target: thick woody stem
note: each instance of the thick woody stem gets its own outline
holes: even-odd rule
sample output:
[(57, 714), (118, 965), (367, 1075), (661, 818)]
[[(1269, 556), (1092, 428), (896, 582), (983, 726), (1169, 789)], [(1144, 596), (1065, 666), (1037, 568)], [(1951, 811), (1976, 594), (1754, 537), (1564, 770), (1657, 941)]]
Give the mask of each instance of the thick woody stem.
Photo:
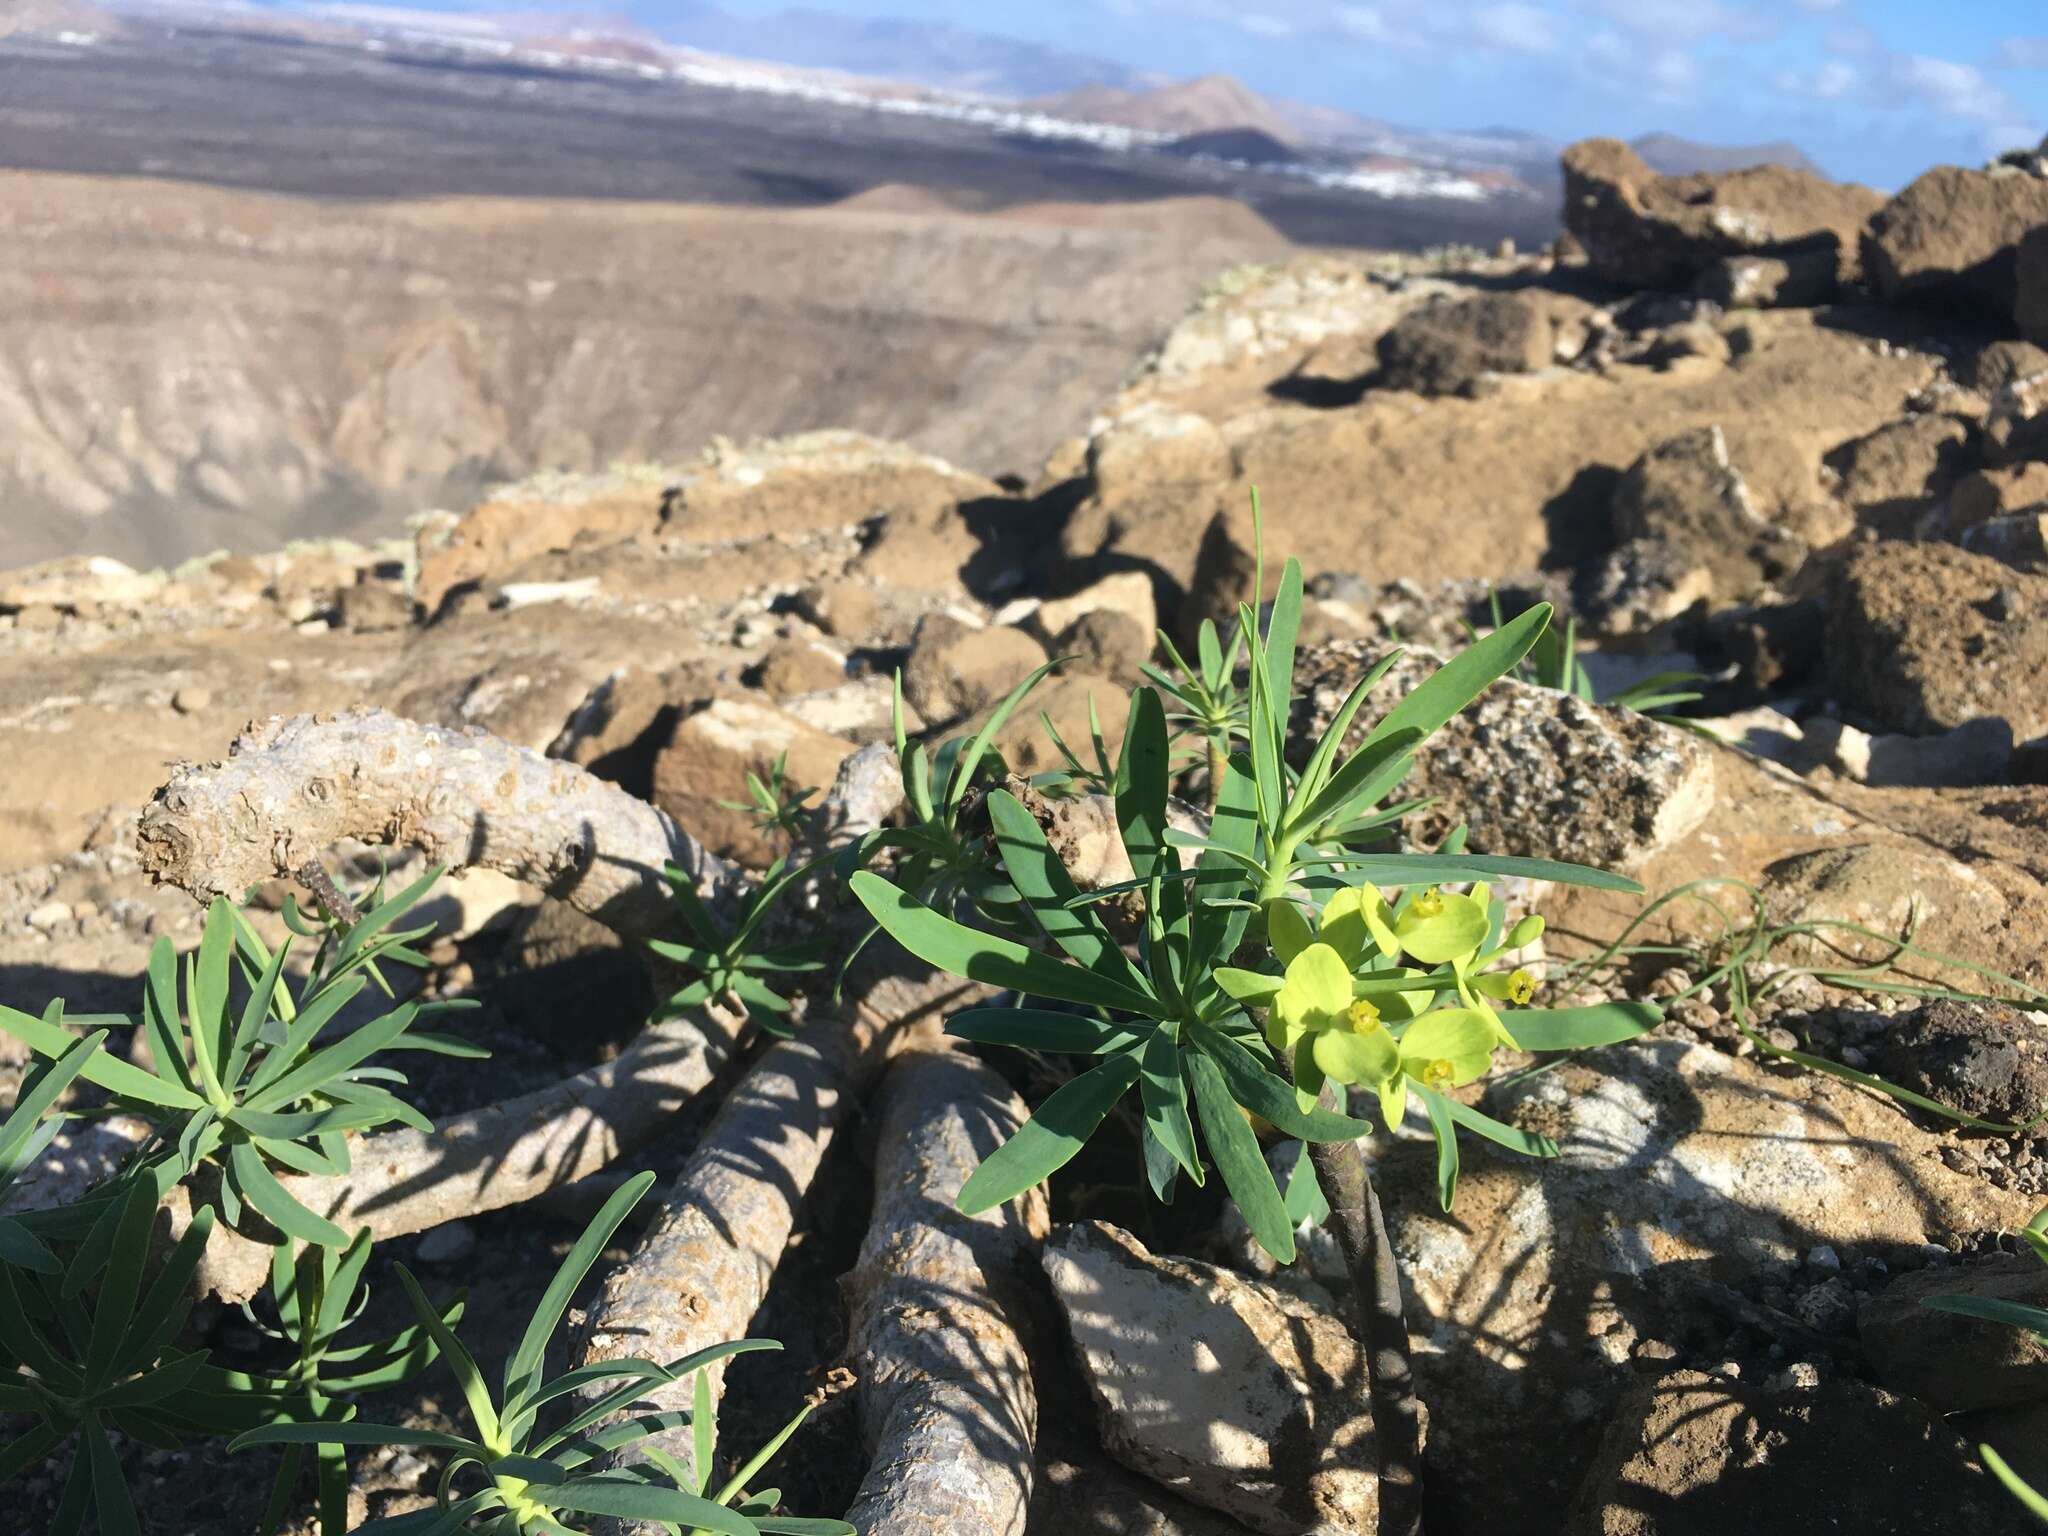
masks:
[(582, 769), (480, 733), (414, 723), (374, 709), (327, 716), (275, 717), (244, 732), (223, 763), (179, 766), (145, 811), (136, 834), (145, 869), (204, 901), (223, 894), (235, 900), (257, 881), (300, 869), (342, 838), (420, 847), (436, 863), (495, 869), (561, 898), (630, 941), (658, 935), (673, 921), (661, 865), (671, 861), (711, 887), (732, 873), (656, 808)]
[[(943, 1013), (981, 990), (949, 977), (891, 975), (869, 986), (848, 1017), (821, 1017), (765, 1053), (723, 1103), (685, 1167), (663, 1197), (654, 1224), (631, 1257), (611, 1273), (590, 1313), (577, 1367), (631, 1356), (669, 1361), (744, 1335), (762, 1304), (818, 1171), (848, 1117), (870, 1095), (890, 1055), (907, 1041), (936, 1033)], [(687, 1381), (648, 1394), (634, 1410), (688, 1408), (693, 1384)], [(650, 1441), (690, 1465), (695, 1457), (688, 1429)], [(722, 1362), (706, 1370), (715, 1399), (725, 1374)]]
[(1379, 1530), (1382, 1536), (1420, 1536), (1423, 1530), (1422, 1431), (1419, 1403), (1415, 1393), (1397, 1258), (1361, 1150), (1355, 1142), (1309, 1144), (1310, 1162), (1331, 1212), (1327, 1226), (1337, 1240), (1351, 1278), (1354, 1329), (1366, 1350), (1375, 1442), (1379, 1458)]
[(874, 1460), (848, 1518), (866, 1536), (1022, 1536), (1033, 1482), (1037, 1402), (1026, 1348), (1017, 1325), (1016, 1278), (1048, 1228), (1042, 1189), (970, 1218), (954, 1203), (966, 1178), (1026, 1117), (1025, 1107), (995, 1072), (951, 1049), (909, 1052), (892, 1070), (884, 1092), (872, 1223), (857, 1267), (847, 1282), (853, 1310), (849, 1354), (860, 1381), (860, 1420)]

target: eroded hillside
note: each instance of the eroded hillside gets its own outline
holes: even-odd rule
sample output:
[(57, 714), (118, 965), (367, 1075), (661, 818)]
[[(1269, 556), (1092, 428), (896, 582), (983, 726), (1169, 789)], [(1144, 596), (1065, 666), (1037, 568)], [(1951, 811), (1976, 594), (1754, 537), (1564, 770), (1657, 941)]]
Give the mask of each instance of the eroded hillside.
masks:
[(393, 532), (411, 511), (470, 500), (479, 484), (542, 470), (587, 470), (620, 461), (688, 458), (712, 438), (844, 426), (904, 439), (986, 472), (1032, 471), (1221, 269), (1284, 248), (1248, 215), (1190, 199), (1127, 231), (1041, 219), (823, 209), (798, 211), (490, 199), (350, 206), (161, 183), (21, 174), (0, 175), (0, 235), (11, 255), (0, 280), (0, 416), (10, 447), (0, 467), (0, 559), (10, 564), (85, 550), (152, 565), (218, 548), (265, 549), (293, 537)]

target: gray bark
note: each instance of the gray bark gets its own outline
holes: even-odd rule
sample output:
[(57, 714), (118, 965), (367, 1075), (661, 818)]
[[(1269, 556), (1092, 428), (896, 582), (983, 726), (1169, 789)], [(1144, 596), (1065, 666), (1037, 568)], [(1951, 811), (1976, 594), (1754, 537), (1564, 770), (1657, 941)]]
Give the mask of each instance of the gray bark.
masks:
[[(822, 1017), (766, 1052), (722, 1105), (695, 1152), (662, 1198), (652, 1228), (629, 1259), (612, 1272), (590, 1314), (576, 1367), (627, 1357), (668, 1361), (744, 1335), (761, 1306), (817, 1172), (849, 1115), (869, 1096), (890, 1055), (911, 1039), (936, 1035), (943, 1015), (982, 990), (949, 976), (885, 977), (870, 986), (844, 1017)], [(635, 1410), (688, 1408), (692, 1387), (688, 1381), (646, 1394)], [(694, 1462), (690, 1431), (660, 1435), (654, 1442), (688, 1464)], [(706, 1372), (716, 1399), (725, 1374), (722, 1361)]]
[(860, 1420), (874, 1460), (848, 1519), (866, 1536), (1022, 1536), (1032, 1488), (1037, 1401), (1012, 1286), (1048, 1229), (1043, 1189), (970, 1219), (954, 1205), (965, 1178), (1027, 1117), (1024, 1106), (995, 1071), (948, 1048), (910, 1052), (893, 1067), (883, 1094), (873, 1220), (857, 1267), (847, 1282), (853, 1310), (849, 1356), (860, 1381)]
[(498, 870), (568, 902), (630, 941), (667, 933), (674, 921), (661, 866), (672, 861), (709, 888), (729, 879), (731, 870), (653, 806), (584, 770), (484, 734), (410, 722), (377, 710), (274, 718), (243, 733), (222, 763), (179, 765), (143, 814), (137, 832), (144, 868), (204, 901), (221, 894), (237, 900), (253, 883), (296, 870), (343, 838), (419, 847), (436, 863)]

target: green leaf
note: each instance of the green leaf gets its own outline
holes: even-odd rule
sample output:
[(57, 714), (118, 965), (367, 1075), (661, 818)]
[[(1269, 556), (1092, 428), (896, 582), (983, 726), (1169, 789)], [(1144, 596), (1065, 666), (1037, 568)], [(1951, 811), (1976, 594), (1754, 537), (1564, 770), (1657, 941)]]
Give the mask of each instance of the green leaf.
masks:
[(1223, 1032), (1206, 1025), (1194, 1025), (1191, 1040), (1198, 1053), (1214, 1061), (1233, 1099), (1284, 1133), (1304, 1141), (1327, 1142), (1353, 1140), (1370, 1132), (1369, 1123), (1317, 1107), (1302, 1109), (1294, 1086), (1265, 1067), (1250, 1051)]
[(362, 976), (352, 976), (323, 986), (318, 996), (304, 1006), (286, 1029), (281, 1041), (267, 1051), (262, 1062), (244, 1089), (245, 1104), (274, 1083), (299, 1062), (302, 1053), (325, 1026), (367, 984)]
[(1240, 755), (1229, 758), (1217, 794), (1210, 835), (1212, 847), (1201, 854), (1197, 863), (1191, 903), (1190, 963), (1196, 976), (1234, 953), (1250, 914), (1216, 905), (1218, 901), (1250, 893), (1253, 877), (1245, 865), (1254, 863), (1260, 829), (1256, 794), (1248, 761)]
[(85, 1426), (85, 1443), (90, 1462), (94, 1505), (100, 1536), (141, 1536), (135, 1509), (118, 1458), (104, 1430), (96, 1419), (88, 1419)]
[(1309, 803), (1290, 812), (1285, 832), (1309, 832), (1340, 812), (1356, 814), (1362, 802), (1376, 802), (1406, 774), (1405, 761), (1423, 738), (1419, 731), (1409, 729), (1374, 735), (1338, 767), (1327, 783)]
[(1276, 746), (1284, 750), (1288, 718), (1287, 704), (1293, 697), (1293, 671), (1304, 598), (1302, 569), (1297, 559), (1286, 560), (1267, 624), (1261, 655), (1267, 696), (1275, 713)]
[(1990, 1445), (1979, 1445), (1978, 1450), (1986, 1466), (2024, 1507), (2038, 1518), (2048, 1522), (2048, 1501), (2028, 1483)]
[(1217, 967), (1210, 973), (1218, 986), (1236, 1002), (1253, 1006), (1265, 1006), (1277, 995), (1284, 983), (1284, 977), (1230, 967)]
[(1549, 1138), (1524, 1131), (1501, 1122), (1448, 1096), (1444, 1096), (1443, 1101), (1451, 1118), (1461, 1125), (1481, 1136), (1519, 1154), (1537, 1158), (1555, 1158), (1559, 1150), (1557, 1144)]
[(237, 1435), (228, 1447), (232, 1452), (259, 1446), (326, 1443), (361, 1446), (406, 1446), (468, 1452), (482, 1459), (485, 1448), (473, 1441), (441, 1432), (354, 1420), (331, 1422), (284, 1422), (259, 1426)]
[(272, 1005), (292, 945), (288, 937), (269, 958), (258, 980), (253, 984), (234, 1034), (222, 1077), (223, 1085), (231, 1088), (237, 1084), (258, 1041), (261, 1028), (271, 1016)]
[(1330, 1208), (1314, 1170), (1307, 1143), (1302, 1143), (1284, 1193), (1285, 1209), (1290, 1222), (1298, 1228), (1304, 1220), (1320, 1225), (1329, 1218)]
[(174, 1341), (192, 1307), (192, 1283), (214, 1224), (215, 1214), (209, 1207), (198, 1210), (143, 1296), (120, 1345), (113, 1375), (137, 1371), (156, 1358)]
[(422, 876), (395, 896), (384, 901), (351, 925), (338, 947), (335, 959), (336, 966), (346, 965), (369, 945), (376, 936), (419, 901), (445, 873), (445, 866), (437, 865), (426, 870)]
[(787, 1442), (811, 1414), (814, 1405), (806, 1405), (744, 1463), (722, 1487), (716, 1496), (716, 1501), (722, 1504), (730, 1504), (745, 1494), (748, 1484)]
[(1030, 1008), (988, 1008), (963, 1011), (947, 1020), (944, 1032), (952, 1037), (984, 1044), (1003, 1045), (1052, 1053), (1101, 1055), (1135, 1046), (1142, 1036), (1128, 1028), (1107, 1024), (1082, 1015)]
[(1050, 1095), (1020, 1130), (979, 1165), (960, 1191), (958, 1208), (971, 1216), (1002, 1204), (1038, 1184), (1075, 1155), (1138, 1076), (1139, 1064), (1135, 1054), (1114, 1055), (1067, 1083)]
[(318, 1089), (352, 1069), (398, 1038), (417, 1017), (417, 1006), (410, 1003), (365, 1024), (334, 1043), (308, 1055), (303, 1062), (245, 1100), (244, 1108), (272, 1112)]
[(0, 1216), (0, 1263), (43, 1275), (61, 1275), (63, 1266), (52, 1251), (31, 1232), (11, 1217)]
[(656, 1182), (653, 1172), (642, 1172), (618, 1188), (594, 1217), (564, 1259), (536, 1307), (516, 1349), (507, 1360), (503, 1379), (508, 1411), (513, 1412), (540, 1381), (546, 1348), (577, 1288), (630, 1211)]
[(151, 950), (145, 975), (143, 1018), (151, 1043), (156, 1072), (162, 1076), (175, 1077), (177, 1084), (189, 1092), (196, 1090), (186, 1063), (178, 1000), (176, 953), (168, 938), (159, 938)]
[(578, 1480), (546, 1491), (543, 1502), (554, 1508), (627, 1520), (668, 1521), (688, 1528), (695, 1527), (725, 1536), (758, 1536), (758, 1528), (751, 1520), (699, 1496), (622, 1477), (598, 1476)]
[[(1286, 722), (1277, 719), (1278, 708), (1267, 680), (1263, 641), (1255, 642), (1251, 679), (1250, 761), (1261, 825), (1276, 829), (1287, 797), (1281, 736)], [(1250, 606), (1240, 605), (1240, 623), (1251, 633), (1257, 633), (1257, 615)]]
[[(80, 1072), (84, 1079), (126, 1099), (173, 1109), (197, 1110), (206, 1102), (181, 1084), (167, 1081), (100, 1051)], [(58, 1061), (83, 1038), (49, 1021), (0, 1005), (0, 1029), (14, 1036), (39, 1055)]]
[(233, 1040), (230, 1013), (230, 980), (235, 949), (236, 916), (232, 905), (222, 896), (211, 902), (191, 978), (188, 999), (195, 1045), (204, 1043), (204, 1060), (210, 1061), (225, 1083)]
[(1922, 1305), (1928, 1309), (2006, 1325), (2048, 1338), (2048, 1310), (1997, 1298), (1949, 1294), (1923, 1298)]
[(1435, 1138), (1437, 1151), (1439, 1197), (1442, 1208), (1447, 1212), (1452, 1209), (1460, 1171), (1460, 1160), (1456, 1137), (1456, 1123), (1449, 1107), (1449, 1101), (1443, 1095), (1421, 1083), (1411, 1079), (1409, 1087), (1420, 1095), (1427, 1111)]
[(987, 803), (1000, 857), (1013, 885), (1046, 935), (1076, 962), (1115, 984), (1142, 991), (1147, 987), (1092, 908), (1074, 901), (1080, 894), (1031, 813), (1008, 791), (998, 789), (989, 795)]
[(1140, 1074), (1138, 1081), (1146, 1125), (1154, 1137), (1198, 1186), (1204, 1182), (1204, 1172), (1195, 1144), (1193, 1126), (1189, 1114), (1177, 1027), (1170, 1022), (1157, 1029), (1146, 1041), (1139, 1055)]
[(1513, 1010), (1504, 1017), (1520, 1049), (1533, 1052), (1560, 1051), (1611, 1044), (1636, 1038), (1656, 1027), (1663, 1017), (1661, 1009), (1652, 1003), (1623, 1001), (1569, 1008)]
[(321, 1247), (342, 1248), (350, 1241), (347, 1234), (334, 1223), (308, 1209), (280, 1184), (253, 1143), (237, 1142), (229, 1148), (229, 1171), (241, 1196), (275, 1227), (290, 1236)]
[(124, 1337), (134, 1319), (157, 1205), (152, 1187), (141, 1181), (134, 1182), (120, 1208), (108, 1263), (93, 1303), (90, 1342), (84, 1366), (87, 1382), (94, 1389), (108, 1384)]
[(676, 1374), (649, 1360), (628, 1358), (605, 1361), (573, 1369), (535, 1388), (523, 1401), (523, 1407), (531, 1409), (570, 1393), (581, 1393), (585, 1388), (604, 1382), (628, 1382), (644, 1386), (670, 1383)]
[(1065, 658), (1056, 658), (1037, 668), (999, 702), (979, 731), (958, 756), (940, 789), (940, 798), (949, 815), (957, 810), (993, 738), (1021, 702)]
[(878, 924), (912, 954), (945, 972), (1031, 995), (1159, 1017), (1165, 1012), (1158, 1000), (1078, 966), (1064, 965), (1012, 941), (970, 929), (938, 913), (870, 871), (853, 874), (849, 886)]
[(1294, 1230), (1255, 1133), (1241, 1114), (1214, 1060), (1206, 1052), (1194, 1051), (1186, 1056), (1188, 1073), (1205, 1139), (1222, 1179), (1259, 1244), (1280, 1263), (1291, 1263), (1295, 1256)]
[(1548, 604), (1538, 604), (1460, 653), (1406, 696), (1379, 723), (1367, 738), (1368, 744), (1409, 729), (1418, 730), (1424, 738), (1433, 734), (1521, 661), (1547, 626), (1552, 610)]
[(442, 1315), (431, 1304), (406, 1266), (398, 1264), (395, 1271), (420, 1323), (432, 1336), (441, 1356), (456, 1376), (484, 1447), (494, 1446), (501, 1434), (501, 1423), (481, 1371), (474, 1358), (442, 1319)]
[(1328, 775), (1345, 738), (1356, 716), (1372, 689), (1398, 661), (1403, 652), (1396, 650), (1389, 653), (1357, 681), (1324, 730), (1302, 771), (1297, 787), (1297, 797), (1317, 798), (1328, 781)]
[(689, 1491), (701, 1494), (707, 1489), (713, 1472), (716, 1442), (716, 1405), (712, 1395), (709, 1378), (704, 1372), (698, 1372), (694, 1378), (691, 1419), (694, 1486)]
[(1165, 844), (1169, 769), (1169, 750), (1164, 712), (1156, 692), (1142, 687), (1133, 691), (1121, 755), (1118, 762), (1114, 803), (1122, 841), (1136, 878), (1148, 882), (1175, 860)]
[[(23, 1083), (14, 1106), (0, 1126), (0, 1187), (27, 1162), (23, 1150), (39, 1135), (39, 1123), (97, 1055), (108, 1035), (104, 1029), (74, 1039), (70, 1047)], [(43, 1129), (54, 1132), (54, 1124)]]
[(1366, 880), (1385, 886), (1419, 885), (1502, 876), (1521, 876), (1592, 888), (1638, 893), (1643, 889), (1638, 882), (1606, 871), (1560, 861), (1492, 855), (1403, 853), (1399, 854), (1349, 854), (1343, 859), (1346, 869), (1340, 877), (1346, 884)]

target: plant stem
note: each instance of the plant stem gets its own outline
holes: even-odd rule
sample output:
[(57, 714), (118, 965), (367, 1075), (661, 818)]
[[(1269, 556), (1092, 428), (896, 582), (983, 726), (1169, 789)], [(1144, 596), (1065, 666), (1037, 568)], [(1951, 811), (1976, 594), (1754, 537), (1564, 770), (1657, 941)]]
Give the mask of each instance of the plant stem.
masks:
[(1327, 1226), (1337, 1240), (1352, 1282), (1353, 1329), (1367, 1353), (1368, 1385), (1378, 1463), (1380, 1536), (1423, 1536), (1423, 1488), (1420, 1408), (1415, 1393), (1397, 1260), (1360, 1146), (1354, 1141), (1308, 1144), (1309, 1160), (1331, 1212)]

